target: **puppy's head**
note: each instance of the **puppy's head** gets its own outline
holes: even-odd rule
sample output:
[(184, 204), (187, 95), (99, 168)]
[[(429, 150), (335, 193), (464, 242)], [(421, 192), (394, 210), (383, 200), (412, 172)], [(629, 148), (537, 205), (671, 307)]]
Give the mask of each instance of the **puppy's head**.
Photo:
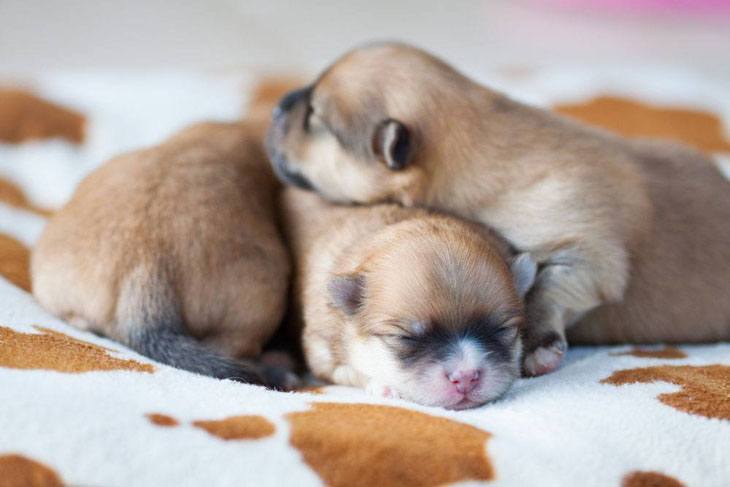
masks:
[(454, 126), (454, 119), (474, 119), (475, 109), (472, 99), (476, 96), (474, 84), (438, 59), (418, 49), (400, 44), (386, 43), (358, 49), (345, 55), (321, 75), (314, 83), (286, 95), (275, 110), (267, 142), (268, 152), (277, 173), (284, 182), (316, 191), (333, 201), (368, 203), (382, 201), (395, 201), (408, 205), (419, 203), (428, 189), (432, 161), (457, 156), (457, 154), (441, 154), (446, 146), (458, 146), (460, 142), (451, 136), (462, 137), (463, 131)]
[(474, 407), (496, 398), (505, 392), (519, 375), (521, 348), (519, 329), (524, 319), (521, 297), (534, 281), (535, 263), (525, 254), (515, 259), (511, 269), (488, 242), (472, 229), (464, 231), (466, 224), (437, 225), (405, 222), (396, 225), (384, 235), (367, 260), (354, 273), (332, 276), (329, 282), (330, 301), (357, 330), (356, 336), (346, 339), (345, 348), (351, 365), (379, 385), (386, 386), (403, 398), (427, 405), (456, 409)]

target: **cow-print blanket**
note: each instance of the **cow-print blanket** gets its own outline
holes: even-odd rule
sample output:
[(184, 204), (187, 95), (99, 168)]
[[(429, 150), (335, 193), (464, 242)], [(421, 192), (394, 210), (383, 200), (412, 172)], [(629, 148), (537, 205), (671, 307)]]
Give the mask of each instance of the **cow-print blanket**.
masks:
[[(117, 486), (256, 485), (417, 486), (450, 484), (643, 486), (730, 485), (730, 345), (573, 348), (561, 370), (544, 377), (520, 380), (503, 399), (478, 409), (454, 412), (368, 396), (360, 390), (332, 386), (291, 393), (271, 392), (258, 387), (206, 378), (157, 364), (113, 342), (77, 330), (44, 312), (30, 296), (29, 253), (46, 220), (70, 195), (79, 180), (100, 162), (119, 152), (154, 143), (186, 124), (203, 119), (233, 119), (239, 116), (254, 78), (232, 75), (64, 73), (41, 77), (31, 85), (0, 87), (0, 486)], [(716, 156), (722, 166), (730, 155), (730, 95), (725, 86), (683, 72), (514, 71), (484, 74), (481, 78), (517, 97), (629, 136), (654, 136), (678, 139)], [(277, 91), (275, 78), (257, 87), (259, 95)]]

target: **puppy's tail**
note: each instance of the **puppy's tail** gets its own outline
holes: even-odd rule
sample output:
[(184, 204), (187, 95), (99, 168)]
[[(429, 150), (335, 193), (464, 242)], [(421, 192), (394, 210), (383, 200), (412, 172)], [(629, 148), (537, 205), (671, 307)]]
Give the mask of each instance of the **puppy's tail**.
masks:
[(117, 325), (114, 338), (120, 341), (139, 353), (164, 364), (192, 372), (221, 379), (230, 379), (251, 384), (261, 385), (276, 389), (289, 389), (295, 380), (293, 375), (282, 369), (261, 364), (251, 360), (236, 360), (225, 357), (214, 352), (186, 333), (184, 323), (179, 310), (175, 294), (169, 285), (170, 281), (159, 274), (150, 273), (139, 267), (123, 283), (119, 297), (117, 311)]

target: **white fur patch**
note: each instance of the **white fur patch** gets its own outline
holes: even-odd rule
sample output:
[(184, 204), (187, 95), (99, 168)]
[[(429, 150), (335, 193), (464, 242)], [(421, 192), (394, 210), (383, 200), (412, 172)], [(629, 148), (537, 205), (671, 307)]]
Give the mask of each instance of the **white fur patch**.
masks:
[(447, 368), (449, 373), (458, 370), (470, 370), (479, 369), (483, 367), (485, 359), (488, 353), (477, 343), (471, 339), (461, 339), (458, 344), (459, 349), (452, 359), (447, 362)]

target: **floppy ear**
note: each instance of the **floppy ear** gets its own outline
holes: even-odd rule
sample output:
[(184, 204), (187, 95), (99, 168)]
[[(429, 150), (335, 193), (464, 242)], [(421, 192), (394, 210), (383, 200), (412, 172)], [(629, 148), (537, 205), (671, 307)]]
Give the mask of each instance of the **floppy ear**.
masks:
[(411, 135), (406, 126), (399, 121), (394, 119), (386, 119), (377, 125), (372, 141), (373, 152), (390, 170), (400, 170), (407, 166), (410, 161), (412, 148)]
[(514, 283), (518, 294), (522, 299), (527, 294), (532, 287), (534, 285), (537, 273), (537, 264), (529, 253), (522, 253), (515, 256), (511, 264), (511, 270), (513, 275)]
[(356, 314), (362, 303), (365, 280), (363, 275), (354, 273), (356, 274), (339, 275), (333, 276), (328, 283), (328, 291), (333, 305), (349, 316)]

